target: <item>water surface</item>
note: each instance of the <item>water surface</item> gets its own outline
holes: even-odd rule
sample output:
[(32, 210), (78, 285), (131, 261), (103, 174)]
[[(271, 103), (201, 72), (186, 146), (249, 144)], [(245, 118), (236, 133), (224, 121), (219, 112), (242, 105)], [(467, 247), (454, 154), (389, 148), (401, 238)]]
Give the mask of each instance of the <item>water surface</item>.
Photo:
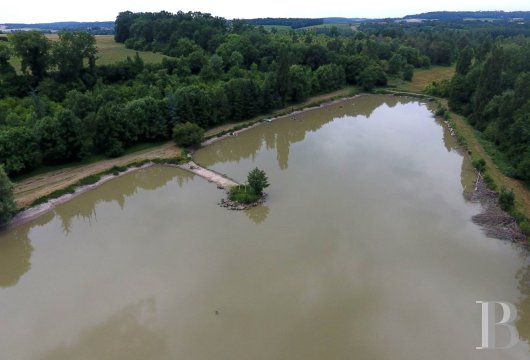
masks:
[[(244, 212), (229, 211), (216, 205), (224, 193), (202, 179), (173, 168), (149, 168), (115, 179), (62, 205), (42, 218), (0, 235), (0, 359), (436, 359), (528, 359), (530, 331), (530, 266), (522, 251), (508, 243), (486, 237), (469, 219), (480, 210), (477, 204), (467, 202), (463, 195), (472, 173), (441, 124), (434, 120), (427, 104), (402, 98), (366, 95), (347, 102), (268, 123), (200, 150), (195, 156), (196, 162), (242, 181), (255, 165), (265, 170), (270, 179), (269, 197), (266, 205)], [(477, 299), (515, 302), (520, 316), (517, 325), (521, 341), (509, 350), (479, 351), (481, 318)]]

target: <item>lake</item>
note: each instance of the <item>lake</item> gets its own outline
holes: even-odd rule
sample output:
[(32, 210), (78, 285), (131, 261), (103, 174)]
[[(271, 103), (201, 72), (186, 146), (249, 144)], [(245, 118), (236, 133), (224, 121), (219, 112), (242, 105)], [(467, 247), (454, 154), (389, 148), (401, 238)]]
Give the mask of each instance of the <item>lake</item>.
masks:
[[(81, 195), (36, 220), (0, 234), (0, 359), (370, 359), (528, 359), (530, 355), (530, 263), (524, 251), (511, 243), (487, 237), (470, 219), (481, 207), (467, 200), (475, 178), (468, 159), (459, 151), (445, 126), (433, 117), (431, 104), (406, 98), (368, 95), (269, 122), (196, 151), (194, 161), (244, 183), (247, 173), (256, 166), (266, 171), (271, 185), (265, 205), (243, 211), (230, 211), (217, 205), (225, 193), (203, 179), (175, 168), (153, 167), (124, 175)], [(515, 304), (520, 318), (515, 322), (520, 340), (513, 348), (502, 350), (475, 350), (481, 340), (481, 307), (475, 301), (506, 301)], [(507, 341), (507, 330), (499, 327), (496, 338), (501, 345)]]

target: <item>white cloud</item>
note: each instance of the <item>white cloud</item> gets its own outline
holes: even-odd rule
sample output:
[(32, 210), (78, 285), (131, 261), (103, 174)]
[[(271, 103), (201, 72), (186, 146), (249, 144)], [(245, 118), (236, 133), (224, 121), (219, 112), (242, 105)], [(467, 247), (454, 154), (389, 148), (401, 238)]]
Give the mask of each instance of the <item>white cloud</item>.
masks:
[(114, 20), (119, 11), (155, 11), (166, 10), (174, 13), (179, 10), (208, 12), (214, 15), (230, 18), (273, 17), (325, 17), (330, 16), (353, 17), (395, 17), (428, 11), (451, 10), (530, 10), (529, 0), (507, 0), (503, 1), (479, 0), (446, 0), (442, 2), (438, 1), (414, 0), (382, 0), (374, 2), (367, 1), (337, 0), (330, 2), (305, 1), (301, 2), (271, 0), (254, 2), (235, 0), (180, 0), (176, 1), (162, 0), (141, 1), (135, 0), (97, 0), (87, 1), (27, 0), (22, 3), (11, 1), (3, 2), (0, 14), (0, 23), (13, 22), (21, 22), (28, 23), (62, 21), (105, 21)]

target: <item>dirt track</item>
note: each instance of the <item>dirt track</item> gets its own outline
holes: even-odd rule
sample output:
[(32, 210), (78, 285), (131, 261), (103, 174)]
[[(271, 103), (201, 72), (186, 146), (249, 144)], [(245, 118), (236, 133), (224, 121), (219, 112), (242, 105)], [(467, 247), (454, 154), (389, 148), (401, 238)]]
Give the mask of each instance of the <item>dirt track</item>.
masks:
[(15, 183), (14, 195), (18, 207), (22, 208), (27, 206), (37, 199), (50, 193), (56, 190), (62, 189), (77, 182), (81, 179), (90, 175), (98, 173), (116, 166), (124, 166), (133, 162), (149, 159), (160, 158), (172, 158), (180, 155), (180, 149), (175, 146), (173, 142), (168, 143), (145, 150), (140, 151), (117, 158), (100, 161), (88, 165), (74, 166), (50, 172), (32, 177)]

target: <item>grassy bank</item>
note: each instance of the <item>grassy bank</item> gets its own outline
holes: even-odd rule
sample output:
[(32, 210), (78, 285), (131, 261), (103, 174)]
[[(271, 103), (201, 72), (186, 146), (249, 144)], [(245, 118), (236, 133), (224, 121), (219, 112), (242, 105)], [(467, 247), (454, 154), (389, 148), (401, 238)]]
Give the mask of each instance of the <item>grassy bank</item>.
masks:
[[(489, 187), (499, 192), (503, 189), (512, 190), (515, 197), (514, 206), (510, 211), (528, 237), (530, 225), (530, 189), (522, 182), (509, 176), (513, 173), (513, 168), (502, 153), (478, 131), (472, 127), (464, 117), (448, 110), (447, 100), (436, 98), (440, 108), (445, 110), (436, 115), (444, 117), (449, 123), (459, 144), (464, 147), (475, 163), (483, 160), (485, 169), (484, 180)], [(454, 67), (434, 67), (430, 69), (420, 69), (415, 71), (412, 82), (408, 83), (404, 82), (396, 84), (391, 84), (392, 88), (385, 89), (379, 92), (391, 93), (397, 95), (408, 95), (426, 99), (435, 99), (431, 96), (423, 93), (424, 89), (433, 82), (451, 78), (454, 73)]]

